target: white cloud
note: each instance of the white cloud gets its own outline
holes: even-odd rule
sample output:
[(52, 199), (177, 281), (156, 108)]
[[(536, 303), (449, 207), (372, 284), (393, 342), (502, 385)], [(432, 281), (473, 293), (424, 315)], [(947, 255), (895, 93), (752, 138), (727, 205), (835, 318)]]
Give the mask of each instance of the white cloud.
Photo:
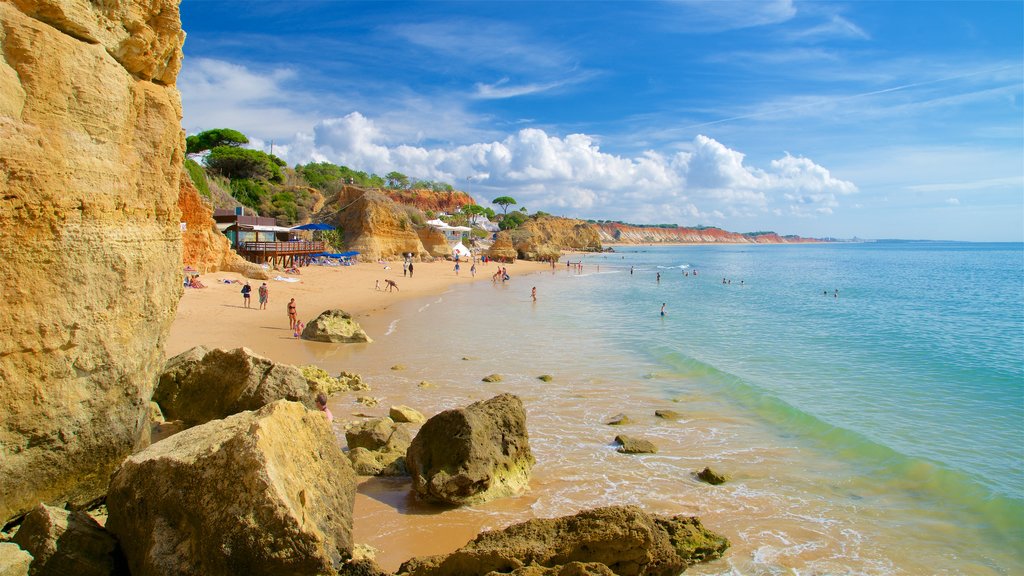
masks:
[(958, 198), (953, 197), (946, 199), (946, 203), (950, 205), (954, 205), (955, 206), (960, 204), (960, 202)]
[(839, 204), (836, 197), (857, 191), (855, 184), (834, 177), (828, 170), (808, 159), (787, 154), (761, 169), (744, 164), (744, 155), (703, 134), (686, 144), (687, 151), (667, 156), (652, 150), (630, 157), (603, 152), (594, 137), (580, 133), (557, 137), (536, 128), (522, 129), (499, 140), (448, 147), (423, 147), (404, 144), (389, 145), (374, 121), (355, 111), (343, 117), (319, 121), (311, 134), (301, 134), (286, 146), (275, 149), (292, 164), (324, 160), (379, 174), (396, 170), (413, 177), (452, 182), (486, 201), (497, 195), (511, 194), (530, 209), (584, 217), (619, 217), (639, 222), (691, 222), (696, 219), (720, 221), (726, 216), (753, 216), (784, 208), (787, 212), (805, 216), (831, 213)]
[(679, 0), (676, 4), (680, 18), (671, 20), (673, 27), (682, 32), (698, 32), (707, 33), (784, 23), (796, 16), (797, 11), (792, 0), (737, 0), (723, 1)]

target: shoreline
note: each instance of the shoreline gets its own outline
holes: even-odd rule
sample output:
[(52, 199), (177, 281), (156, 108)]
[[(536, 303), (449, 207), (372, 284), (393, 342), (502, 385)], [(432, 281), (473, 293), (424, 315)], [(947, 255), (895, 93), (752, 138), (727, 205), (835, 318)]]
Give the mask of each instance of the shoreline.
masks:
[[(206, 273), (198, 276), (206, 288), (185, 288), (164, 345), (165, 356), (169, 359), (197, 345), (229, 349), (244, 346), (274, 361), (295, 364), (308, 363), (307, 355), (293, 344), (328, 347), (335, 345), (309, 342), (294, 338), (288, 326), (287, 306), (290, 299), (295, 298), (299, 318), (306, 324), (327, 309), (343, 309), (361, 324), (401, 302), (439, 295), (455, 286), (489, 280), (500, 264), (506, 266), (512, 279), (551, 268), (549, 263), (518, 260), (514, 264), (477, 263), (477, 273), (474, 278), (465, 264), (457, 277), (452, 261), (414, 263), (414, 277), (402, 277), (401, 262), (361, 263), (350, 266), (309, 266), (301, 268), (298, 275), (273, 273), (271, 280), (248, 280), (240, 274), (231, 272)], [(265, 310), (259, 310), (258, 288), (264, 281), (269, 287), (269, 301)], [(245, 308), (241, 288), (247, 280), (252, 286), (250, 309)], [(398, 291), (385, 292), (385, 279), (397, 283)], [(297, 281), (274, 280), (279, 277)]]

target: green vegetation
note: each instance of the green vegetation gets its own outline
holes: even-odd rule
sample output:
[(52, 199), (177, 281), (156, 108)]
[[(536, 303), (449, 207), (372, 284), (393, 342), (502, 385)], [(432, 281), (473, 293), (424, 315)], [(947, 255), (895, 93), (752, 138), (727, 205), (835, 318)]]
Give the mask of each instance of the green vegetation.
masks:
[(248, 138), (242, 133), (232, 129), (225, 128), (208, 130), (186, 138), (186, 154), (198, 154), (211, 149), (221, 146), (229, 146), (236, 147), (249, 142)]
[(239, 179), (261, 180), (267, 182), (280, 183), (284, 181), (281, 167), (265, 152), (224, 145), (213, 148), (205, 158), (205, 163), (208, 168), (232, 180)]
[(501, 206), (503, 209), (503, 214), (506, 214), (509, 206), (517, 204), (517, 201), (513, 198), (509, 196), (502, 196), (491, 200), (493, 204)]
[(529, 219), (529, 216), (522, 212), (518, 211), (514, 211), (506, 215), (498, 222), (500, 230), (505, 230), (517, 228)]
[(203, 196), (208, 199), (212, 198), (211, 193), (205, 172), (198, 163), (191, 159), (186, 159), (184, 163), (185, 168), (189, 175), (194, 185)]

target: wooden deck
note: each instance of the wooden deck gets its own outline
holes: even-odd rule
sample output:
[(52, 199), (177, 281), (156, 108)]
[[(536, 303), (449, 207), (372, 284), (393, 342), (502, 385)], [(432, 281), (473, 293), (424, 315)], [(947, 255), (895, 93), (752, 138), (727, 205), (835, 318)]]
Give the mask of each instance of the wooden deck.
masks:
[(256, 263), (266, 263), (288, 267), (305, 264), (306, 258), (310, 255), (326, 251), (324, 242), (291, 241), (287, 242), (242, 242), (236, 251), (245, 259)]

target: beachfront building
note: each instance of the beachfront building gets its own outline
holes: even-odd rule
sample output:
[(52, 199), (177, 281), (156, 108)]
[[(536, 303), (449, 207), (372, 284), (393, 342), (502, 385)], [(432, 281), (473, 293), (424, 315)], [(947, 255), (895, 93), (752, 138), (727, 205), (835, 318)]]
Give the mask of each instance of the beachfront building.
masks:
[(471, 227), (459, 226), (451, 226), (444, 222), (438, 219), (426, 221), (426, 224), (440, 231), (445, 235), (446, 239), (450, 245), (461, 242), (464, 233), (471, 231)]
[(287, 267), (298, 266), (306, 263), (312, 255), (324, 252), (324, 242), (302, 240), (289, 228), (279, 226), (275, 218), (250, 215), (245, 215), (241, 207), (234, 210), (216, 210), (213, 215), (217, 226), (228, 238), (232, 248), (245, 259), (256, 263)]
[(477, 214), (475, 215), (471, 215), (469, 219), (469, 224), (473, 227), (483, 230), (489, 233), (497, 233), (500, 229), (497, 223), (492, 222), (485, 216), (481, 214)]

